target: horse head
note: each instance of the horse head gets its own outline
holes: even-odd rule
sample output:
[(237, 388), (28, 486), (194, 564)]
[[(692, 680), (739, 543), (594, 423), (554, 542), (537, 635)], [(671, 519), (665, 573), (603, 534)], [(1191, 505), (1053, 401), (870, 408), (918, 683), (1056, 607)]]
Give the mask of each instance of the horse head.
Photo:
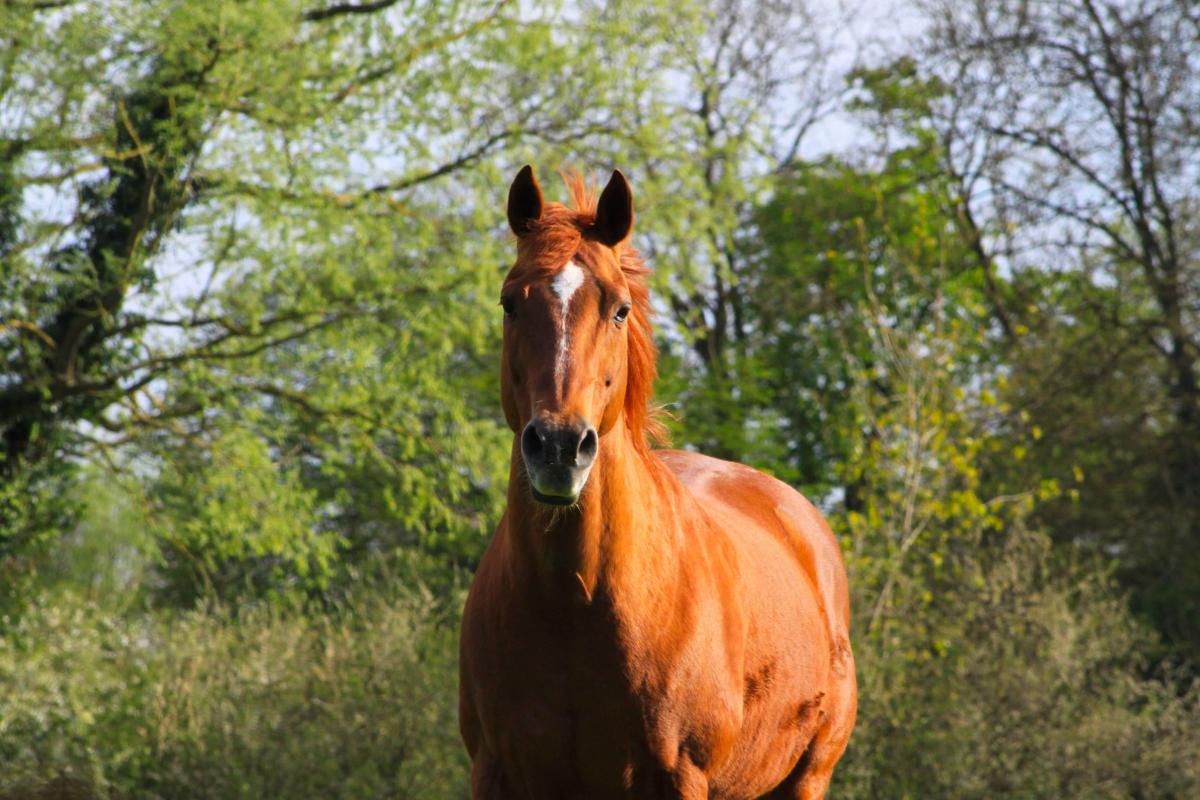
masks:
[(501, 402), (508, 424), (517, 435), (532, 497), (545, 504), (572, 505), (579, 502), (590, 474), (608, 437), (615, 431), (632, 431), (635, 444), (645, 447), (646, 429), (652, 424), (645, 408), (654, 378), (654, 358), (647, 294), (640, 260), (626, 242), (633, 226), (633, 199), (628, 180), (616, 170), (597, 201), (576, 175), (567, 178), (575, 208), (545, 202), (531, 167), (525, 165), (510, 186), (507, 207), (508, 222), (517, 239), (517, 260), (503, 283), (501, 302), (505, 315), (501, 372)]

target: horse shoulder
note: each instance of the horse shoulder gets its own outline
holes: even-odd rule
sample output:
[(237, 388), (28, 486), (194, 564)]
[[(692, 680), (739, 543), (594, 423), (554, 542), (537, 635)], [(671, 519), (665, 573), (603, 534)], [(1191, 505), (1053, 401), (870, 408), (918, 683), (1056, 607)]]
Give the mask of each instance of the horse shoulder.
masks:
[[(780, 541), (795, 555), (812, 585), (816, 588), (831, 629), (841, 638), (847, 635), (849, 627), (849, 595), (846, 575), (838, 543), (825, 519), (807, 498), (788, 485), (751, 467), (685, 451), (659, 451), (656, 455), (692, 494), (701, 506), (717, 517), (730, 513), (759, 522), (755, 529), (767, 533)], [(737, 537), (753, 534), (730, 532)]]

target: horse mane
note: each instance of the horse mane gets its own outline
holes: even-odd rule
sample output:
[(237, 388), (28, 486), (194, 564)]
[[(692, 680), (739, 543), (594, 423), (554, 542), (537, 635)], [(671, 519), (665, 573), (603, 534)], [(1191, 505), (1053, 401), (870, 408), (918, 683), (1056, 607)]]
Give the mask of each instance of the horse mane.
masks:
[[(661, 421), (662, 411), (650, 405), (657, 373), (657, 350), (653, 340), (652, 311), (646, 277), (649, 273), (640, 254), (626, 239), (614, 248), (631, 295), (632, 309), (628, 319), (628, 373), (623, 413), (635, 447), (641, 451), (649, 451), (651, 443), (664, 444), (667, 440), (665, 427)], [(586, 245), (604, 247), (592, 239), (597, 205), (597, 193), (576, 170), (561, 173), (571, 201), (571, 208), (552, 202), (545, 203), (541, 217), (531, 225), (529, 234), (518, 239), (518, 264), (505, 280), (505, 291), (538, 275), (553, 271), (570, 259)]]

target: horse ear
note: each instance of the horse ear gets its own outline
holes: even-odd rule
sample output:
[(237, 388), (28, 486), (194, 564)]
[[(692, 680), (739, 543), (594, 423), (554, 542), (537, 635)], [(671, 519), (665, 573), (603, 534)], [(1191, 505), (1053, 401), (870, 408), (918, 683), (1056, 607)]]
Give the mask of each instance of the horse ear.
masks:
[(518, 173), (510, 187), (507, 203), (507, 218), (513, 232), (519, 237), (528, 233), (535, 222), (541, 217), (543, 209), (543, 198), (531, 166), (527, 164)]
[(597, 238), (603, 243), (609, 246), (616, 246), (629, 235), (633, 224), (633, 201), (631, 188), (625, 176), (618, 170), (614, 170), (610, 180), (601, 194), (598, 202), (595, 223)]

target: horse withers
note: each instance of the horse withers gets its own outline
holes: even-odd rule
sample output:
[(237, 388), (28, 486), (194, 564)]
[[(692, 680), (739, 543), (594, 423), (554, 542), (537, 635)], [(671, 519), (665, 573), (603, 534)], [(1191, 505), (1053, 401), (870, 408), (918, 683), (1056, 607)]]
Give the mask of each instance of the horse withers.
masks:
[(789, 486), (746, 466), (685, 452), (651, 449), (660, 429), (649, 405), (656, 369), (646, 272), (627, 240), (633, 224), (632, 192), (624, 176), (616, 171), (597, 201), (577, 176), (567, 178), (574, 208), (544, 201), (531, 167), (524, 167), (510, 187), (506, 216), (517, 239), (517, 258), (501, 289), (504, 328), (500, 383), (503, 412), (514, 433), (506, 511), (474, 577), (464, 614), (461, 638), (460, 729), (473, 763), (471, 796), (487, 800), (515, 798), (822, 798), (854, 725), (857, 698), (846, 575), (836, 540), (816, 508)]

